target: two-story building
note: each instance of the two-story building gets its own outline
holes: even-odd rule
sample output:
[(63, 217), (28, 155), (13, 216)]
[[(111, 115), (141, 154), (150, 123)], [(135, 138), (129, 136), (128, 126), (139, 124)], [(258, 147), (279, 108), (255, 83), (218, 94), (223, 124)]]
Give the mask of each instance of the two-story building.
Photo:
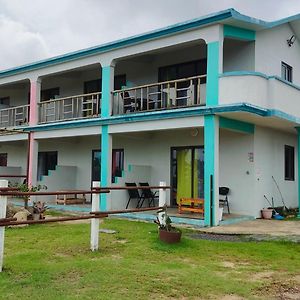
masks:
[[(169, 204), (175, 206), (181, 197), (204, 198), (205, 208), (204, 225), (218, 225), (219, 186), (228, 186), (230, 190), (229, 200), (231, 212), (258, 217), (262, 208), (268, 205), (263, 196), (273, 197), (276, 205), (284, 205), (273, 179), (278, 183), (286, 206), (299, 206), (299, 179), (300, 67), (300, 14), (274, 22), (266, 22), (243, 15), (232, 9), (220, 12), (143, 34), (7, 70), (0, 71), (0, 127), (24, 130), (12, 135), (3, 134), (0, 138), (0, 174), (25, 174), (28, 166), (28, 181), (30, 185), (44, 184), (52, 191), (64, 189), (85, 189), (90, 187), (93, 181), (101, 181), (101, 186), (122, 185), (126, 182), (148, 182), (153, 186), (164, 180), (172, 188), (168, 193)], [(101, 196), (101, 209), (125, 208), (128, 197), (125, 191), (114, 191)]]

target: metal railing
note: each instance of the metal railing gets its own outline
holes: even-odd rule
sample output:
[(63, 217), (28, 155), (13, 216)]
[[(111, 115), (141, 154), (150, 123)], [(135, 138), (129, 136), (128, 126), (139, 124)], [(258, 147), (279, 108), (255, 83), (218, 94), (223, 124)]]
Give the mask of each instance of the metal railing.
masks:
[(205, 105), (206, 91), (206, 75), (200, 75), (202, 76), (197, 76), (169, 81), (161, 82), (113, 91), (113, 103), (112, 107), (113, 111), (113, 115), (117, 115), (144, 111), (162, 110), (183, 107), (187, 107), (199, 105)]
[(21, 106), (11, 107), (3, 109), (0, 109), (0, 127), (12, 127), (22, 125), (26, 125), (28, 124), (29, 116), (29, 105), (23, 105)]
[(45, 101), (39, 102), (39, 123), (46, 123), (78, 119), (98, 117), (100, 113), (101, 92), (96, 93), (92, 93), (73, 96), (61, 98)]

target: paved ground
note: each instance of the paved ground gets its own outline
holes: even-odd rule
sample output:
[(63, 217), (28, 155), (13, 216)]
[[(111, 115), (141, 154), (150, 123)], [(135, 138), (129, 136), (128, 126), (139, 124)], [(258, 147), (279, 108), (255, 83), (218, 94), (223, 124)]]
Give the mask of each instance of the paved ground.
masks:
[(212, 233), (227, 234), (241, 234), (256, 235), (263, 234), (261, 235), (282, 236), (300, 236), (300, 221), (289, 221), (269, 220), (257, 219), (257, 220), (241, 222), (237, 224), (225, 225), (216, 227), (208, 228), (202, 228), (198, 229), (199, 231)]

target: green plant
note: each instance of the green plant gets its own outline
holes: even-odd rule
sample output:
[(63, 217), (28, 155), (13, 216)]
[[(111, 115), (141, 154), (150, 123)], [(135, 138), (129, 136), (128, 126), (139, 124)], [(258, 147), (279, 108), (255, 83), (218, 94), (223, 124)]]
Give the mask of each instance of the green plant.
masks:
[[(42, 190), (42, 189), (47, 190), (47, 186), (44, 185), (30, 186), (26, 183), (14, 183), (16, 184), (9, 183), (9, 187), (14, 187), (18, 188), (18, 191), (21, 192), (36, 192)], [(28, 203), (30, 199), (30, 197), (29, 195), (21, 196), (24, 200), (24, 206), (27, 210), (28, 206)]]
[(167, 207), (166, 205), (157, 211), (158, 215), (155, 221), (154, 222), (158, 225), (160, 230), (171, 231), (180, 231), (180, 230), (172, 226), (172, 221), (167, 212)]

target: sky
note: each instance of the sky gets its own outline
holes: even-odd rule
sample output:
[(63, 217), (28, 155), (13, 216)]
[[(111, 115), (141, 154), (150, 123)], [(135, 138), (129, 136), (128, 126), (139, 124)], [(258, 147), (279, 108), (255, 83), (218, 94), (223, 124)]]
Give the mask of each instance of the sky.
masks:
[(166, 26), (179, 22), (199, 17), (228, 8), (233, 8), (243, 14), (268, 21), (275, 20), (300, 13), (300, 0), (0, 0), (0, 71), (5, 69), (81, 49), (112, 41)]

